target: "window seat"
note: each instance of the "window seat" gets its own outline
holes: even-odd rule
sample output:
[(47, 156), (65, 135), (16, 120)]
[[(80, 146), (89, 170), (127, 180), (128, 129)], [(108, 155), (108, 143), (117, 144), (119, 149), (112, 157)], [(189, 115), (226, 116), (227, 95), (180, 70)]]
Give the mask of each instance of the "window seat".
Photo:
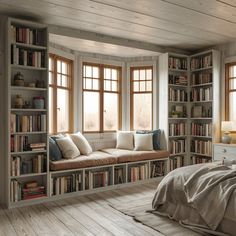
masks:
[(73, 159), (64, 159), (57, 161), (50, 161), (50, 170), (53, 171), (76, 169), (80, 169), (85, 168), (102, 166), (120, 164), (120, 163), (135, 162), (141, 161), (150, 160), (164, 159), (169, 157), (169, 152), (165, 150), (151, 151), (140, 151), (128, 150), (112, 148), (104, 149), (98, 151), (93, 151), (90, 155), (86, 156), (87, 155), (82, 155)]

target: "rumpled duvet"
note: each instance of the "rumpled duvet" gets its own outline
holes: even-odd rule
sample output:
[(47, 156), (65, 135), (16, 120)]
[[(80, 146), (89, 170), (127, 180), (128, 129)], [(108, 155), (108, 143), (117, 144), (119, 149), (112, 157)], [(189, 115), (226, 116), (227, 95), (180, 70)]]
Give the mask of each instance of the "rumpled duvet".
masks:
[(213, 163), (201, 164), (179, 168), (169, 173), (159, 184), (152, 203), (154, 210), (160, 214), (171, 217), (170, 218), (180, 222), (184, 226), (202, 232), (206, 232), (215, 235), (232, 235), (236, 236), (236, 170), (233, 170), (229, 167)]

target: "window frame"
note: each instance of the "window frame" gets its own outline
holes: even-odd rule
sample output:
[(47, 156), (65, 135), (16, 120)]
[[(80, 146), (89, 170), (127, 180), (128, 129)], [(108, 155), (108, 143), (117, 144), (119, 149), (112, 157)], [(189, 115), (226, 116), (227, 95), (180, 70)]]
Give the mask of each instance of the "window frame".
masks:
[[(143, 94), (148, 93), (146, 94), (151, 94), (151, 130), (152, 130), (154, 125), (153, 124), (153, 115), (154, 111), (153, 106), (153, 98), (154, 100), (153, 91), (154, 86), (153, 69), (154, 71), (153, 65), (149, 65), (145, 66), (131, 66), (130, 69), (130, 130), (134, 130), (134, 94), (139, 94), (139, 93)], [(134, 70), (144, 70), (142, 69), (148, 70), (146, 69), (151, 69), (152, 73), (152, 81), (151, 79), (152, 84), (151, 88), (151, 92), (148, 91), (136, 92), (133, 91), (133, 85), (135, 80), (133, 78), (133, 74)]]
[[(74, 119), (73, 114), (73, 98), (74, 94), (73, 90), (74, 80), (74, 75), (73, 73), (74, 69), (74, 65), (73, 60), (51, 53), (50, 52), (49, 56), (52, 60), (53, 69), (52, 71), (48, 70), (48, 73), (52, 73), (52, 84), (49, 83), (49, 89), (52, 88), (53, 94), (52, 98), (53, 112), (52, 110), (53, 116), (53, 120), (52, 133), (49, 134), (68, 133), (69, 133), (73, 131), (73, 123)], [(68, 124), (69, 122), (69, 128), (67, 131), (59, 132), (58, 133), (57, 126), (57, 90), (59, 89), (63, 89), (69, 91), (69, 119)], [(70, 64), (68, 74), (69, 79), (69, 83), (68, 87), (61, 86), (57, 85), (57, 76), (58, 72), (57, 67), (57, 61), (59, 60), (68, 64)], [(63, 72), (59, 73), (62, 74), (62, 73)]]
[[(104, 130), (104, 93), (114, 93), (118, 95), (118, 131), (122, 126), (122, 67), (120, 66), (105, 64), (89, 62), (84, 61), (83, 63), (82, 61), (82, 132), (85, 133), (89, 134), (96, 133), (113, 133), (117, 131), (117, 130)], [(99, 106), (99, 130), (97, 131), (85, 131), (84, 128), (84, 92), (88, 91), (86, 92), (92, 92), (97, 91), (99, 94), (100, 101)], [(89, 89), (85, 89), (84, 86), (84, 78), (86, 78), (84, 75), (84, 66), (91, 66), (98, 67), (99, 69), (99, 79), (98, 77), (99, 83), (99, 89), (97, 90)], [(116, 69), (118, 73), (118, 92), (109, 91), (105, 91), (104, 88), (104, 80), (105, 82), (104, 74), (104, 70), (105, 68), (114, 69)]]

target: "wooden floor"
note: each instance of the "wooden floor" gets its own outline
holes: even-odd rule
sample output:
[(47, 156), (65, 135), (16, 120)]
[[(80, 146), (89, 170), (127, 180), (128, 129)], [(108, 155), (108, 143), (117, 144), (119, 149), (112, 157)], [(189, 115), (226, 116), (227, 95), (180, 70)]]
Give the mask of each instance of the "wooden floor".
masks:
[(152, 183), (140, 185), (114, 190), (78, 197), (70, 198), (28, 207), (23, 207), (9, 210), (0, 208), (0, 235), (15, 236), (13, 235), (25, 236), (44, 235), (42, 236), (57, 235), (61, 235), (65, 236), (70, 235), (121, 235), (127, 236), (134, 235), (141, 236), (148, 235), (163, 236), (163, 235), (152, 229), (134, 221), (131, 217), (127, 216), (112, 208), (109, 204), (115, 204), (134, 200), (138, 198), (153, 195), (157, 185), (157, 184)]

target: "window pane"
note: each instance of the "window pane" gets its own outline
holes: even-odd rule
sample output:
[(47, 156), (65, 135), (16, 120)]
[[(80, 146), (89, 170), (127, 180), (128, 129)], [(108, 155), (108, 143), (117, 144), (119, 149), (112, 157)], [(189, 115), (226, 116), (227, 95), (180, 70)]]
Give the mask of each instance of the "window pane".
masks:
[(118, 81), (112, 81), (112, 91), (117, 92), (118, 91), (117, 82)]
[(134, 126), (133, 124), (135, 130), (141, 129), (142, 130), (151, 130), (152, 128), (152, 95), (150, 94), (134, 94), (133, 111), (133, 118), (134, 118), (133, 122)]
[(145, 91), (145, 86), (146, 82), (140, 82), (140, 91)]
[(107, 68), (105, 68), (104, 71), (105, 71), (104, 74), (104, 78), (107, 79), (111, 79), (111, 69)]
[(63, 62), (62, 63), (62, 73), (64, 74), (68, 74), (68, 72), (67, 63)]
[(140, 80), (145, 80), (145, 70), (140, 70)]
[(146, 80), (152, 80), (152, 70), (151, 69), (147, 69), (146, 72)]
[(60, 132), (64, 132), (69, 130), (69, 91), (64, 89), (58, 89), (57, 92), (57, 131)]
[(139, 82), (133, 82), (133, 90), (134, 92), (138, 92), (139, 90)]
[(53, 115), (53, 90), (50, 86), (49, 88), (49, 133), (53, 133), (53, 118), (54, 120)]
[(63, 75), (62, 76), (62, 86), (64, 87), (68, 87), (68, 77)]
[(117, 80), (117, 70), (116, 69), (112, 69), (112, 80)]
[(112, 93), (104, 93), (104, 129), (105, 131), (116, 130), (118, 129), (118, 94)]
[(61, 74), (57, 74), (57, 85), (60, 86), (61, 86)]
[(231, 121), (235, 121), (236, 119), (236, 92), (231, 92), (229, 95), (229, 118)]
[(99, 121), (100, 123), (99, 114), (99, 102), (100, 104), (99, 97), (99, 93), (97, 92), (84, 92), (83, 101), (84, 101), (83, 108), (84, 114), (83, 118), (84, 126), (84, 131), (99, 131)]
[(147, 82), (146, 83), (146, 87), (147, 85), (146, 90), (147, 91), (152, 91), (152, 83), (153, 82), (149, 81)]
[(85, 66), (86, 70), (85, 71), (85, 77), (92, 77), (92, 67), (90, 66)]
[(236, 89), (236, 79), (230, 79), (229, 82), (229, 89)]
[(139, 70), (134, 70), (133, 73), (133, 80), (139, 80)]
[(93, 78), (99, 78), (99, 71), (98, 67), (93, 67)]
[(85, 89), (92, 89), (92, 79), (86, 79), (85, 81), (86, 85), (85, 83)]
[(111, 91), (111, 81), (109, 80), (105, 80), (104, 83), (104, 90), (109, 91)]
[(236, 66), (230, 66), (229, 71), (229, 77), (236, 77)]
[(97, 79), (93, 79), (93, 88), (94, 90), (98, 90), (99, 88), (99, 80)]
[(61, 61), (59, 59), (57, 62), (57, 72), (60, 73), (61, 73)]

